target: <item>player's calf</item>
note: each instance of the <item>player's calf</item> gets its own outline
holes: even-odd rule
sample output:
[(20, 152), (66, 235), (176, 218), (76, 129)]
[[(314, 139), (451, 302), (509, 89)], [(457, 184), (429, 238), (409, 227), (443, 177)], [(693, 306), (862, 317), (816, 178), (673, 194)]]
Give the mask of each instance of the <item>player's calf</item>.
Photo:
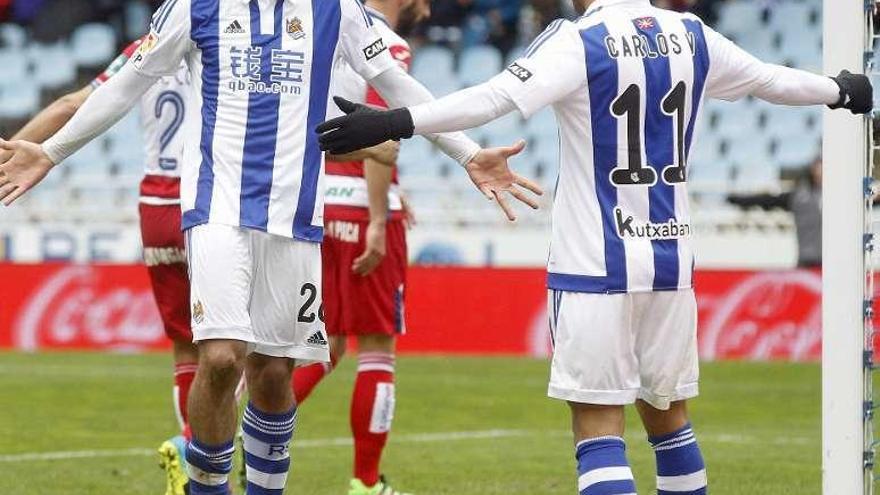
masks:
[(705, 495), (707, 491), (707, 477), (704, 462), (695, 435), (687, 418), (686, 403), (682, 401), (673, 403), (668, 411), (656, 409), (640, 400), (637, 406), (649, 437), (649, 441), (655, 453), (657, 470), (657, 483), (658, 495)]
[(303, 366), (295, 369), (292, 377), (291, 384), (296, 404), (299, 405), (303, 403), (319, 383), (334, 370), (336, 366), (346, 352), (346, 337), (344, 336), (329, 335), (330, 353), (330, 363), (314, 363), (307, 366)]

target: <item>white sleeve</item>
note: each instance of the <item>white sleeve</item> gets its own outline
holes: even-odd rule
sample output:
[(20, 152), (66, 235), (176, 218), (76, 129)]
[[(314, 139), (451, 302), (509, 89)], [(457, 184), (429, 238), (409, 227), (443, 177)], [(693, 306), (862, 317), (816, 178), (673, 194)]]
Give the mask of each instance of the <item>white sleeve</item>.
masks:
[(368, 81), (382, 73), (398, 65), (391, 55), (389, 50), (381, 34), (366, 13), (360, 0), (340, 0), (341, 14), (340, 38), (341, 52), (344, 58), (359, 75)]
[(710, 66), (706, 89), (707, 96), (714, 98), (732, 101), (751, 95), (772, 103), (797, 106), (825, 104), (829, 105), (838, 102), (840, 95), (840, 87), (830, 78), (803, 71), (763, 62), (739, 47), (731, 41), (707, 26), (703, 26), (710, 59)]
[(42, 148), (52, 162), (58, 164), (81, 148), (90, 141), (110, 128), (120, 119), (138, 102), (141, 96), (160, 78), (141, 74), (130, 64), (125, 64), (117, 74), (94, 91), (66, 125), (50, 138), (43, 143)]
[(515, 104), (524, 118), (528, 118), (543, 107), (563, 99), (586, 83), (586, 62), (583, 45), (576, 28), (570, 21), (558, 20), (550, 24), (544, 32), (536, 38), (526, 52), (525, 56), (515, 61), (503, 72), (490, 81), (493, 86)]
[(137, 71), (146, 76), (162, 76), (175, 74), (179, 69), (181, 60), (192, 49), (190, 8), (191, 0), (166, 0), (153, 16), (149, 32), (131, 59), (131, 63)]
[[(388, 104), (390, 108), (408, 107), (435, 100), (429, 91), (399, 66), (395, 66), (368, 81), (371, 85)], [(428, 134), (423, 136), (439, 147), (446, 155), (463, 165), (468, 164), (481, 149), (479, 145), (462, 133), (456, 132), (444, 134)]]
[(499, 87), (496, 78), (486, 83), (465, 89), (433, 101), (410, 108), (416, 134), (444, 132), (464, 130), (482, 126), (507, 114), (517, 109), (516, 103)]

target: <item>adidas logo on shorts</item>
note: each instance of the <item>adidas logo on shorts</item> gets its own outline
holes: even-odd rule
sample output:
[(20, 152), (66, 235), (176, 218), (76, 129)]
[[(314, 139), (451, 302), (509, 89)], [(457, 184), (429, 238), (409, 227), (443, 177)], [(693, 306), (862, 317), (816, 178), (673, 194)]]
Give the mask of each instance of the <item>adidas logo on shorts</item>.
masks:
[(307, 344), (323, 346), (327, 346), (328, 343), (324, 336), (322, 332), (316, 332), (310, 336), (306, 342)]
[(225, 33), (228, 34), (245, 34), (246, 32), (238, 20), (235, 20), (226, 28)]

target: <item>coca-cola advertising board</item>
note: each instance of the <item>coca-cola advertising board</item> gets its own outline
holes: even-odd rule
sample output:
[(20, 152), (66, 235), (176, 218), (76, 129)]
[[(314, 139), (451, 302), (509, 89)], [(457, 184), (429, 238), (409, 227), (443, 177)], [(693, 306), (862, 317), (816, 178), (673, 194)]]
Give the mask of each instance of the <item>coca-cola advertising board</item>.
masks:
[[(34, 351), (45, 349), (89, 349), (123, 351), (146, 351), (168, 348), (144, 268), (138, 265), (0, 264), (0, 344), (0, 348)], [(544, 356), (550, 353), (546, 307), (545, 274), (538, 269), (451, 268), (411, 267), (406, 297), (407, 335), (400, 339), (399, 350), (404, 353), (498, 354)], [(821, 352), (821, 275), (815, 271), (697, 271), (696, 279), (700, 327), (700, 353), (704, 360), (732, 359), (805, 361), (819, 359)]]

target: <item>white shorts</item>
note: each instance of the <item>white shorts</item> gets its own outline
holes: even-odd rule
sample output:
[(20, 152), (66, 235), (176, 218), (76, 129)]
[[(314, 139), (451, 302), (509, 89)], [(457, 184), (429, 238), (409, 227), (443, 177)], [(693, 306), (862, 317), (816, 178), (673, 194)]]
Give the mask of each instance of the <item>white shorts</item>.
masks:
[(698, 359), (696, 329), (696, 301), (692, 290), (623, 294), (594, 294), (550, 290), (548, 304), (554, 349), (548, 395), (553, 398), (579, 403), (606, 405), (626, 405), (642, 399), (658, 409), (667, 410), (670, 403), (695, 397), (698, 393)]
[(206, 224), (194, 227), (187, 232), (186, 240), (191, 283), (191, 310), (194, 341), (228, 339), (248, 342), (250, 351), (269, 356), (291, 358), (307, 361), (329, 361), (329, 347), (325, 331), (321, 287), (321, 244), (294, 240), (257, 231), (219, 224)]

